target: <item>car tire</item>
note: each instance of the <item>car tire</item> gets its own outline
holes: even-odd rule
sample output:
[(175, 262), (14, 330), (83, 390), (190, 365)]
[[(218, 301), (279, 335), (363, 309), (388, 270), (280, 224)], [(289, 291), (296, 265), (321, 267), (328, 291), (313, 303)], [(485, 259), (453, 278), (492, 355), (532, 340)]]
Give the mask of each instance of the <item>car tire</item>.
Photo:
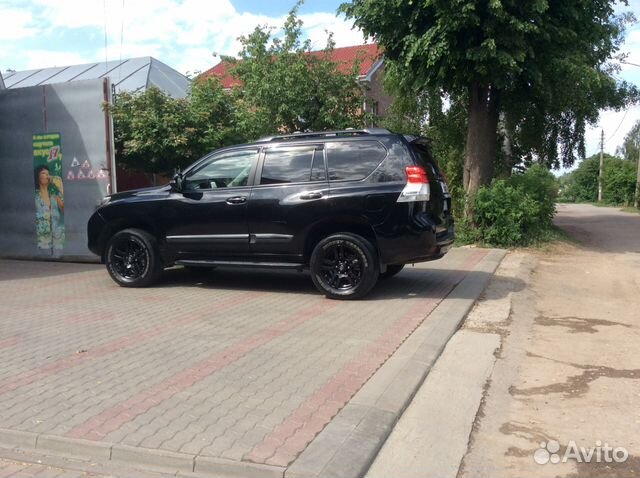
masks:
[(163, 268), (162, 262), (157, 245), (157, 241), (153, 235), (144, 230), (131, 228), (120, 231), (113, 235), (107, 243), (105, 255), (105, 261), (108, 272), (112, 279), (119, 285), (123, 287), (146, 287), (157, 281), (161, 275)]
[(350, 233), (337, 233), (324, 238), (315, 247), (311, 256), (310, 263), (311, 277), (317, 289), (331, 299), (359, 299), (369, 293), (376, 283), (379, 275), (379, 262), (375, 247), (364, 237)]
[(405, 265), (403, 264), (390, 264), (388, 265), (387, 266), (386, 271), (380, 274), (380, 278), (383, 279), (387, 279), (392, 277), (402, 271)]

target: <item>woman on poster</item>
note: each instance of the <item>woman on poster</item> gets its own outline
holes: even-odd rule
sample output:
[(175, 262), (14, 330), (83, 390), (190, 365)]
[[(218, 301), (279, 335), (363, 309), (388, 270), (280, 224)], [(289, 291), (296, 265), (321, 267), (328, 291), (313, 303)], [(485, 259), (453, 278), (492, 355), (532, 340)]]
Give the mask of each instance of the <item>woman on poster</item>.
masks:
[(63, 187), (61, 178), (57, 176), (52, 176), (48, 166), (44, 165), (40, 165), (35, 168), (35, 175), (36, 231), (38, 248), (52, 251), (53, 252), (62, 250), (65, 238), (64, 221), (64, 208)]

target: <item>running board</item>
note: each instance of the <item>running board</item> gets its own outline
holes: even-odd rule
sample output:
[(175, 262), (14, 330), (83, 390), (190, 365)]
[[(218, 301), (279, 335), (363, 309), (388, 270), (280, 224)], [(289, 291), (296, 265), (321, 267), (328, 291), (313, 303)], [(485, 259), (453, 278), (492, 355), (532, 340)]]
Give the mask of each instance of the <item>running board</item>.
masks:
[(269, 262), (230, 261), (214, 260), (176, 260), (174, 264), (192, 267), (210, 267), (214, 266), (227, 267), (266, 268), (269, 269), (282, 269), (303, 270), (305, 266), (301, 263)]

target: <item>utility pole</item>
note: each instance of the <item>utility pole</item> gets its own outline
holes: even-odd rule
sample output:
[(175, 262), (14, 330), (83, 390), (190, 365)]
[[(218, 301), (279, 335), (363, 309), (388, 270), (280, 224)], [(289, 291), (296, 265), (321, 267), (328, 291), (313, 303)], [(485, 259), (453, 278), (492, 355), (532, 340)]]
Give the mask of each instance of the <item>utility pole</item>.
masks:
[(635, 193), (634, 205), (637, 210), (639, 208), (640, 184), (640, 149), (639, 147), (638, 154), (638, 166), (637, 177)]
[(600, 163), (599, 169), (598, 186), (598, 202), (602, 202), (603, 188), (603, 178), (604, 156), (604, 131), (602, 128), (601, 133), (601, 140)]

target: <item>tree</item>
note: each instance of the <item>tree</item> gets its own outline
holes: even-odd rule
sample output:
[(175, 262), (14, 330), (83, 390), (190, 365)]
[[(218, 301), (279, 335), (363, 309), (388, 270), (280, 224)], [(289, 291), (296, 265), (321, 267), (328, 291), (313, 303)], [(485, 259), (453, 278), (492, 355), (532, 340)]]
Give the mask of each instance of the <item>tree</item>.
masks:
[(578, 0), (574, 1), (523, 0), (353, 0), (340, 6), (340, 10), (368, 35), (372, 36), (384, 49), (386, 57), (402, 75), (405, 88), (420, 91), (438, 91), (455, 98), (466, 97), (468, 121), (463, 183), (466, 192), (472, 194), (492, 180), (498, 148), (498, 124), (502, 113), (516, 153), (514, 157), (529, 155), (529, 159), (537, 158), (552, 166), (557, 166), (559, 159), (567, 166), (584, 154), (584, 133), (586, 125), (596, 121), (601, 107), (620, 108), (637, 95), (635, 87), (615, 80), (612, 67), (607, 63), (620, 47), (624, 26), (630, 17), (616, 18), (613, 14), (614, 0)]
[(464, 210), (463, 170), (466, 129), (466, 96), (454, 97), (446, 96), (437, 90), (420, 90), (404, 82), (401, 74), (393, 63), (385, 68), (384, 88), (395, 98), (381, 124), (391, 130), (400, 133), (427, 136), (431, 141), (431, 148), (441, 170), (445, 173), (454, 202), (453, 212), (457, 215)]
[[(632, 205), (635, 194), (635, 189), (637, 166), (635, 162), (624, 160), (618, 157), (604, 154), (603, 199), (605, 203), (616, 205)], [(598, 195), (599, 153), (582, 161), (577, 169), (562, 177), (560, 182), (561, 188), (561, 199), (576, 202), (596, 202)]]
[(302, 41), (302, 21), (297, 18), (298, 3), (290, 12), (285, 22), (281, 35), (266, 27), (257, 27), (250, 35), (240, 37), (242, 48), (238, 59), (226, 57), (222, 60), (231, 63), (230, 72), (242, 83), (234, 91), (235, 100), (242, 105), (241, 127), (251, 136), (258, 136), (267, 134), (364, 126), (366, 116), (362, 109), (364, 94), (363, 87), (358, 80), (358, 65), (354, 64), (352, 70), (345, 74), (339, 70), (339, 64), (330, 60), (334, 44), (331, 34), (329, 35), (326, 47), (322, 52), (311, 53), (311, 40)]
[(233, 127), (235, 111), (231, 97), (226, 94), (215, 79), (203, 80), (193, 82), (188, 98), (175, 99), (153, 86), (142, 93), (121, 92), (116, 97), (114, 105), (109, 106), (114, 122), (114, 138), (117, 162), (125, 167), (142, 170), (151, 173), (167, 173), (190, 164), (210, 150), (229, 144), (242, 139)]
[(617, 153), (624, 157), (625, 160), (637, 162), (640, 154), (640, 120), (630, 130), (625, 137), (622, 145), (617, 148)]

